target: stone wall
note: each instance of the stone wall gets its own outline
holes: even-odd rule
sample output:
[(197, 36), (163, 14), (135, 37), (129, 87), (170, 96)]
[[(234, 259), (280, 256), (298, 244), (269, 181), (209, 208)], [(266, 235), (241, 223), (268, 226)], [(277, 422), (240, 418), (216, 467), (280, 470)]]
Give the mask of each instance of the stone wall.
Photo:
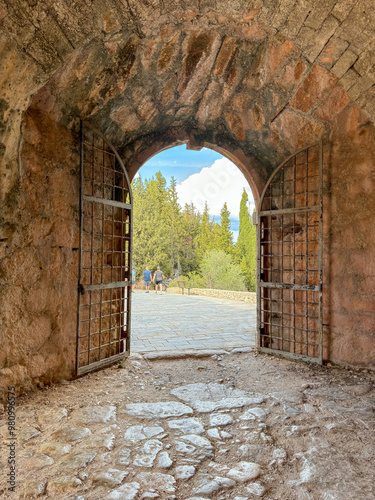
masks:
[(20, 174), (18, 190), (23, 196), (14, 196), (8, 207), (12, 213), (11, 223), (7, 226), (7, 243), (8, 251), (1, 260), (2, 275), (0, 291), (2, 335), (2, 347), (0, 351), (0, 369), (1, 389), (10, 385), (16, 385), (19, 392), (37, 384), (41, 385), (64, 378), (70, 378), (74, 376), (77, 320), (77, 296), (79, 241), (79, 152), (77, 139), (66, 129), (61, 128), (47, 116), (42, 115), (38, 109), (31, 108), (24, 117), (22, 141), (20, 147)]
[[(194, 288), (190, 288), (190, 295), (197, 295), (217, 298), (228, 299), (237, 301), (241, 301), (253, 304), (257, 303), (256, 293), (252, 292), (233, 291), (227, 290), (206, 289)], [(167, 289), (167, 293), (171, 293), (182, 294), (182, 289), (179, 287), (172, 287)], [(185, 289), (183, 294), (187, 295), (188, 291)]]
[(329, 168), (324, 210), (325, 216), (325, 304), (323, 322), (325, 324), (326, 358), (341, 364), (349, 364), (375, 369), (375, 213), (374, 209), (375, 191), (375, 127), (357, 107), (353, 106), (342, 113), (338, 118), (332, 134), (331, 150), (328, 158)]

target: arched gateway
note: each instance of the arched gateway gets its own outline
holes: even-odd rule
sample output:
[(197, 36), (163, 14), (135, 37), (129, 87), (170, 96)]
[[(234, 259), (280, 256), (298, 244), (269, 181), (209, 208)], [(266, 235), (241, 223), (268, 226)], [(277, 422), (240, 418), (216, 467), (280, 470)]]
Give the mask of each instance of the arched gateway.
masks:
[[(323, 359), (322, 302), (323, 275), (322, 264), (322, 160), (323, 148), (322, 141), (299, 151), (287, 159), (276, 169), (267, 182), (259, 202), (257, 218), (258, 222), (257, 242), (258, 250), (257, 296), (258, 302), (257, 343), (259, 351), (320, 363)], [(107, 138), (88, 123), (81, 122), (81, 182), (80, 257), (77, 350), (77, 375), (82, 374), (114, 362), (130, 351), (131, 325), (131, 304), (130, 281), (132, 238), (132, 198), (129, 178), (120, 156)]]

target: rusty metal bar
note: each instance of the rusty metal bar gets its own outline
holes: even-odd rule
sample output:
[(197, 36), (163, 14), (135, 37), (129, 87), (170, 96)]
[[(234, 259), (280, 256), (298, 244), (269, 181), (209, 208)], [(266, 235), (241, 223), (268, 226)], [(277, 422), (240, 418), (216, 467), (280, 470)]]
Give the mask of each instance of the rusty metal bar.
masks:
[[(128, 214), (129, 222), (129, 268), (128, 272), (129, 274), (128, 279), (131, 285), (132, 260), (133, 250), (133, 210)], [(131, 315), (131, 311), (132, 293), (131, 288), (128, 288), (128, 298), (127, 321), (127, 331), (126, 346), (126, 350), (130, 352), (131, 334), (130, 336)]]
[[(257, 314), (256, 345), (257, 349), (259, 349), (261, 344), (260, 331), (261, 333), (261, 317), (262, 311), (261, 300), (262, 302), (261, 288), (258, 284), (260, 283), (261, 279), (261, 260), (262, 248), (261, 244), (262, 236), (262, 226), (263, 222), (258, 211), (256, 219), (257, 224), (256, 231), (256, 240), (258, 243), (256, 246), (256, 262), (257, 266), (256, 270), (257, 284), (256, 290), (257, 306)], [(259, 204), (259, 209), (261, 206)]]
[(302, 207), (294, 209), (292, 208), (286, 209), (260, 211), (260, 216), (272, 215), (287, 214), (296, 214), (310, 212), (318, 212), (319, 210), (319, 205), (315, 206), (309, 207)]
[[(305, 225), (306, 229), (305, 233), (305, 268), (307, 280), (309, 275), (309, 265), (308, 260), (309, 256), (308, 247), (308, 234), (309, 230), (308, 215), (309, 215), (306, 211), (305, 216)], [(308, 335), (309, 337), (308, 328), (309, 319), (308, 312), (308, 303), (307, 305), (308, 299), (306, 292), (305, 309), (305, 316), (306, 338), (306, 345), (305, 347), (307, 356), (309, 353), (309, 348)], [(308, 203), (308, 182), (309, 178), (308, 176), (309, 170), (308, 155), (307, 151), (306, 171), (305, 175), (306, 179), (305, 184), (305, 194), (306, 206)]]
[[(282, 283), (274, 282), (260, 282), (259, 285), (262, 288), (274, 288), (283, 289), (307, 291), (319, 291), (319, 286), (313, 285), (299, 285)], [(297, 301), (292, 301), (295, 302), (299, 302)]]
[[(295, 210), (296, 206), (296, 200), (295, 196), (296, 186), (296, 156), (294, 156), (293, 161), (293, 170), (294, 174), (293, 177), (293, 203), (294, 207), (293, 216), (293, 257), (292, 255), (293, 261), (293, 283), (295, 286), (295, 233), (296, 219), (295, 221), (296, 214)], [(295, 295), (295, 288), (293, 288), (293, 300), (292, 307), (293, 305), (292, 323), (293, 340), (292, 342), (294, 354), (296, 350), (295, 341), (295, 333), (296, 329), (295, 328), (296, 312), (295, 308), (296, 304)]]
[(299, 354), (291, 353), (293, 352), (284, 351), (262, 347), (260, 350), (261, 352), (287, 358), (288, 359), (292, 359), (292, 360), (309, 362), (318, 364), (322, 364), (319, 358), (307, 356), (308, 355)]
[[(281, 281), (284, 282), (284, 212), (281, 215)], [(283, 332), (285, 323), (284, 322), (284, 302), (285, 301), (281, 300), (281, 332)], [(285, 172), (283, 168), (282, 173), (282, 205), (284, 208), (284, 188)], [(284, 335), (282, 335), (281, 346), (281, 350), (284, 350)], [(281, 292), (282, 300), (284, 297), (284, 292), (282, 289)]]
[[(79, 220), (80, 236), (79, 242), (80, 242), (79, 262), (78, 279), (78, 289), (79, 291), (82, 274), (82, 263), (83, 231), (83, 207), (82, 194), (84, 178), (84, 167), (83, 144), (83, 129), (81, 125), (80, 130), (80, 193), (79, 206), (80, 216)], [(78, 299), (77, 310), (77, 332), (76, 347), (76, 373), (78, 373), (79, 365), (80, 339), (79, 335), (81, 318), (81, 295), (79, 292), (77, 295)]]
[(126, 281), (121, 281), (109, 283), (104, 283), (95, 285), (93, 284), (81, 285), (81, 293), (85, 293), (87, 291), (98, 290), (109, 289), (125, 287), (130, 285), (130, 280), (124, 280)]
[(132, 206), (130, 204), (118, 202), (119, 201), (113, 201), (105, 199), (101, 199), (93, 196), (84, 195), (84, 199), (90, 202), (93, 202), (102, 204), (110, 206), (114, 206), (120, 208), (131, 210)]
[(320, 143), (319, 160), (319, 174), (320, 178), (319, 189), (319, 200), (320, 204), (319, 219), (319, 288), (320, 286), (319, 295), (319, 356), (321, 363), (323, 360), (323, 143), (321, 139)]
[[(101, 231), (101, 239), (102, 243), (101, 248), (101, 283), (103, 283), (104, 273), (104, 237), (105, 239), (104, 232), (105, 206), (101, 205), (101, 225), (102, 223)], [(102, 340), (103, 320), (102, 315), (103, 317), (102, 307), (103, 309), (103, 291), (101, 288), (100, 293), (100, 308), (99, 331), (99, 361), (101, 358)], [(105, 173), (104, 168), (105, 164), (104, 145), (103, 143), (102, 147), (103, 151), (102, 158), (103, 194), (103, 200), (105, 195)]]
[(122, 360), (124, 357), (125, 353), (119, 353), (121, 354), (114, 355), (109, 358), (104, 359), (78, 368), (77, 373), (78, 376), (81, 376), (90, 372), (98, 370), (117, 362)]

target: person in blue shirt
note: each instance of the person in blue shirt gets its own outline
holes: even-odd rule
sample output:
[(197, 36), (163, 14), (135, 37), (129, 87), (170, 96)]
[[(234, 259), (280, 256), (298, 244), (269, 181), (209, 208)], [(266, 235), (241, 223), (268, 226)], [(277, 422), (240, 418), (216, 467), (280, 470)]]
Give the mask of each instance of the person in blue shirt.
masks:
[(144, 284), (146, 289), (146, 293), (149, 293), (149, 288), (152, 274), (148, 267), (147, 266), (144, 272), (143, 271), (144, 280)]

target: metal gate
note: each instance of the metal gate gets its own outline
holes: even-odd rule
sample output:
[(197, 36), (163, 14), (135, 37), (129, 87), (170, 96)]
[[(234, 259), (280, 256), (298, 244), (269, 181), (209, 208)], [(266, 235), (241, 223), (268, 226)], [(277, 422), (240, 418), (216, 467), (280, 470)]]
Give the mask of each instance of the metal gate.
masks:
[(258, 234), (258, 347), (261, 352), (274, 353), (291, 358), (322, 363), (322, 143), (320, 142), (303, 149), (280, 165), (271, 177), (265, 187), (260, 202)]
[(132, 250), (132, 195), (128, 176), (120, 157), (108, 140), (99, 132), (86, 123), (81, 123), (81, 195), (80, 218), (80, 256), (79, 273), (77, 355), (76, 371), (78, 376), (121, 359), (130, 348), (131, 274)]

